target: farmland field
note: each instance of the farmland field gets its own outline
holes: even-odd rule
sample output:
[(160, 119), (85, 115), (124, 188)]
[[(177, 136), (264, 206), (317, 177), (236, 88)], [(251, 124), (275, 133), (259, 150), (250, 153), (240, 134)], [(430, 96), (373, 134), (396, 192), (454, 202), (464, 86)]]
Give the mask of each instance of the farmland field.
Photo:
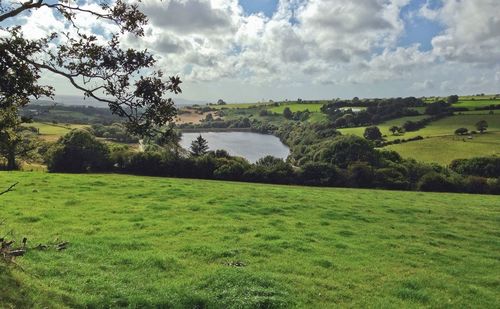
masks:
[(119, 175), (67, 175), (40, 173), (1, 172), (0, 188), (19, 180), (16, 190), (0, 197), (2, 232), (13, 229), (15, 238), (28, 237), (30, 245), (67, 240), (70, 245), (66, 251), (31, 251), (17, 262), (25, 269), (0, 267), (0, 307), (178, 307), (373, 307), (387, 308), (416, 307), (447, 307), (496, 308), (500, 303), (500, 270), (497, 265), (500, 258), (500, 200), (498, 196), (294, 187), (180, 179), (138, 177)]
[[(413, 116), (411, 117), (404, 117), (396, 119), (391, 120), (383, 123), (377, 126), (380, 130), (383, 135), (387, 135), (387, 140), (392, 140), (397, 138), (401, 138), (401, 136), (393, 136), (389, 129), (390, 127), (395, 126), (401, 126), (407, 121), (418, 121), (426, 118), (429, 116)], [(363, 136), (366, 127), (356, 127), (352, 128), (338, 129), (343, 134), (351, 134), (359, 136)]]
[(68, 124), (57, 124), (37, 122), (29, 123), (26, 125), (28, 126), (34, 127), (38, 129), (42, 139), (49, 141), (56, 141), (59, 137), (64, 135), (69, 132), (73, 129), (78, 129), (88, 127), (88, 125)]
[(483, 135), (476, 134), (471, 140), (465, 137), (449, 136), (440, 136), (431, 138), (427, 138), (423, 140), (388, 146), (385, 149), (397, 151), (400, 155), (406, 158), (412, 158), (422, 162), (437, 163), (447, 165), (455, 159), (462, 159), (475, 157), (494, 156), (500, 156), (500, 132), (481, 134)]
[(500, 100), (461, 100), (457, 103), (453, 104), (453, 107), (458, 107), (467, 108), (471, 110), (475, 109), (473, 108), (487, 107), (487, 106), (500, 104)]
[[(500, 114), (495, 114), (491, 115), (474, 113), (470, 114), (455, 115), (430, 123), (426, 127), (414, 132), (408, 132), (403, 135), (393, 135), (388, 129), (393, 125), (402, 125), (405, 121), (410, 120), (416, 121), (428, 116), (405, 117), (393, 120), (383, 123), (377, 126), (388, 141), (400, 138), (408, 139), (417, 136), (421, 136), (425, 138), (424, 140), (395, 145), (387, 146), (386, 149), (395, 150), (404, 157), (417, 159), (418, 161), (439, 163), (445, 165), (449, 164), (452, 160), (460, 158), (468, 158), (479, 156), (500, 155)], [(454, 136), (454, 132), (457, 128), (464, 127), (470, 130), (476, 130), (474, 125), (480, 120), (486, 120), (489, 126), (486, 134), (475, 134), (472, 139)], [(342, 134), (351, 134), (362, 136), (366, 127), (341, 129)]]
[(320, 112), (321, 107), (325, 104), (321, 103), (292, 103), (290, 104), (282, 104), (279, 106), (268, 108), (272, 112), (279, 113), (283, 113), (284, 109), (288, 106), (292, 112), (305, 111), (306, 109), (310, 111), (311, 112)]
[[(387, 135), (387, 140), (393, 140), (397, 138), (409, 138), (417, 136), (428, 137), (433, 137), (447, 135), (453, 135), (456, 129), (462, 127), (468, 128), (470, 130), (476, 130), (474, 124), (481, 120), (486, 120), (489, 126), (488, 129), (489, 132), (500, 131), (500, 114), (495, 114), (491, 115), (487, 114), (483, 115), (473, 114), (465, 114), (461, 115), (454, 115), (431, 123), (418, 131), (408, 132), (401, 136), (393, 136), (389, 129), (391, 126), (395, 125), (399, 126), (408, 120), (415, 121), (428, 117), (428, 116), (405, 117), (385, 122), (379, 125), (377, 125), (383, 134)], [(354, 128), (340, 129), (343, 134), (352, 134), (362, 136), (366, 127), (358, 127)]]

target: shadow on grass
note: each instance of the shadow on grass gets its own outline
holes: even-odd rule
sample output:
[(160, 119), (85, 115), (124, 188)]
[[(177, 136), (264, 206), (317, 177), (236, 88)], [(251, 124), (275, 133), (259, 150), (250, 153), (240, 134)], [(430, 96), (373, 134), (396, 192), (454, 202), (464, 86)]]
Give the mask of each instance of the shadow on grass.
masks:
[(17, 279), (13, 276), (11, 268), (0, 262), (0, 307), (5, 308), (26, 308), (33, 307), (34, 302), (28, 295), (30, 294), (24, 285)]
[(23, 278), (24, 274), (19, 277), (13, 267), (7, 265), (2, 261), (0, 261), (0, 308), (52, 308), (64, 306), (74, 306), (73, 301), (67, 296), (54, 293), (42, 288), (39, 289), (30, 285), (25, 283)]

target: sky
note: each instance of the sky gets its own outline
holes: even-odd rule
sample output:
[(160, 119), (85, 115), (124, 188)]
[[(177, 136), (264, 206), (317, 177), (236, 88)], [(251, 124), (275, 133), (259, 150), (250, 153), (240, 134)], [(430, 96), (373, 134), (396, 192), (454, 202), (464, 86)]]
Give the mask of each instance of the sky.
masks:
[[(159, 59), (158, 67), (169, 75), (178, 75), (184, 80), (182, 99), (211, 102), (221, 99), (230, 102), (249, 102), (274, 100), (352, 98), (447, 95), (454, 94), (500, 93), (500, 0), (162, 0), (143, 0), (139, 5), (149, 18), (145, 38), (127, 36), (122, 39), (123, 47), (146, 48)], [(35, 37), (55, 29), (64, 29), (64, 23), (45, 8), (25, 17), (20, 21), (26, 34)], [(82, 18), (77, 21), (86, 29), (106, 39), (106, 33), (113, 31), (113, 26), (87, 18)], [(60, 78), (45, 74), (44, 81), (55, 85), (58, 94), (69, 95), (78, 93)], [(81, 5), (93, 7), (94, 3), (81, 0)]]

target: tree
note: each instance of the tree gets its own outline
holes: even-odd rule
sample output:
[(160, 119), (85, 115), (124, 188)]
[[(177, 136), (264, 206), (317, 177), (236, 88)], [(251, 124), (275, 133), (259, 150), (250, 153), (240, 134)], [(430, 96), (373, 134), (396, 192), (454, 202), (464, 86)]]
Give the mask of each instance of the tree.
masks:
[(363, 136), (368, 140), (377, 141), (382, 139), (382, 134), (379, 129), (379, 128), (375, 126), (371, 126), (366, 128)]
[[(29, 0), (22, 2), (0, 2), (0, 22), (7, 26), (0, 26), (1, 35), (0, 40), (0, 108), (19, 107), (26, 105), (32, 97), (53, 96), (54, 88), (38, 84), (43, 72), (49, 72), (67, 80), (87, 97), (106, 103), (112, 112), (126, 119), (126, 127), (131, 133), (142, 136), (153, 134), (172, 121), (176, 113), (172, 99), (163, 97), (166, 92), (181, 93), (179, 77), (171, 77), (165, 82), (162, 72), (154, 69), (155, 59), (149, 52), (121, 48), (121, 42), (125, 35), (140, 37), (144, 35), (144, 27), (147, 23), (147, 17), (138, 9), (138, 5), (122, 0), (118, 0), (109, 4), (102, 2), (100, 10), (88, 9), (67, 1)], [(66, 33), (51, 33), (40, 39), (32, 39), (26, 38), (21, 28), (22, 18), (15, 18), (41, 8), (48, 8), (63, 18), (66, 24)], [(91, 19), (103, 23), (114, 24), (118, 30), (102, 41), (97, 35), (88, 35), (78, 22), (83, 19), (87, 20)]]
[(450, 106), (450, 104), (441, 100), (436, 102), (427, 104), (425, 110), (425, 114), (432, 115), (436, 115), (444, 113), (448, 111)]
[(283, 111), (283, 116), (287, 119), (292, 119), (293, 115), (293, 113), (289, 107), (285, 107)]
[(340, 136), (331, 141), (326, 142), (324, 145), (313, 154), (313, 160), (317, 162), (323, 162), (335, 165), (341, 168), (345, 168), (350, 164), (358, 161), (363, 162), (374, 163), (376, 158), (376, 152), (370, 142), (363, 138), (352, 135), (346, 135), (344, 136)]
[(468, 134), (468, 129), (466, 128), (459, 128), (457, 129), (456, 129), (454, 133), (456, 134), (454, 135), (464, 135)]
[(208, 143), (200, 134), (191, 144), (191, 154), (194, 156), (200, 156), (207, 153), (208, 149), (209, 149), (208, 144)]
[(16, 170), (19, 166), (16, 158), (29, 159), (33, 157), (35, 151), (39, 145), (36, 133), (21, 125), (24, 122), (28, 120), (23, 119), (18, 116), (17, 108), (14, 106), (4, 108), (0, 108), (0, 156), (5, 158), (7, 162), (5, 168), (8, 170)]
[(457, 103), (459, 99), (458, 95), (450, 95), (447, 99), (447, 103), (449, 104), (453, 104)]
[(88, 130), (74, 130), (60, 138), (58, 142), (49, 150), (47, 157), (47, 167), (50, 172), (69, 172), (73, 173), (90, 172), (97, 172), (108, 171), (111, 167), (111, 162), (109, 158), (109, 150), (106, 144), (99, 141)]
[(343, 117), (339, 117), (341, 118), (336, 119), (334, 123), (334, 124), (336, 128), (342, 128), (346, 127), (348, 123), (347, 122), (345, 118)]
[(391, 126), (389, 129), (390, 132), (394, 135), (398, 132), (400, 132), (402, 128), (401, 128), (397, 126)]
[(224, 100), (220, 99), (217, 101), (217, 105), (226, 105), (226, 102)]
[(205, 118), (206, 123), (207, 122), (210, 122), (214, 120), (212, 113), (208, 113)]
[(478, 121), (475, 125), (476, 129), (482, 134), (483, 132), (487, 130), (488, 126), (488, 124), (485, 120), (482, 120)]

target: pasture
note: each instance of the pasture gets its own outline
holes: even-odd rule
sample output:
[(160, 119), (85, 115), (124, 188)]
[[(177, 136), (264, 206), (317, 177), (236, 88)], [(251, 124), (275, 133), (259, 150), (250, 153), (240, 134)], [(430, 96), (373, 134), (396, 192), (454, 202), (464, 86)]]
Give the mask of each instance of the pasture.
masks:
[(463, 159), (475, 157), (494, 156), (500, 156), (500, 132), (491, 132), (480, 135), (474, 135), (472, 139), (452, 135), (427, 138), (423, 140), (388, 146), (383, 149), (393, 150), (397, 152), (404, 158), (412, 158), (422, 162), (435, 163), (443, 165), (448, 165), (455, 159)]
[(31, 251), (17, 262), (25, 269), (0, 267), (0, 307), (206, 307), (218, 308), (281, 307), (371, 307), (390, 308), (413, 307), (451, 307), (496, 308), (500, 303), (500, 270), (497, 265), (500, 258), (500, 201), (498, 196), (379, 191), (355, 189), (315, 188), (114, 175), (66, 175), (41, 173), (1, 172), (0, 187), (19, 181), (14, 191), (0, 197), (2, 232), (13, 230), (11, 237), (18, 239), (27, 236), (29, 245), (69, 241), (67, 250)]
[(490, 99), (492, 100), (461, 100), (460, 99), (458, 103), (453, 104), (453, 108), (454, 107), (468, 108), (469, 110), (473, 110), (476, 108), (482, 108), (487, 107), (491, 105), (499, 105), (500, 103), (500, 99), (498, 100)]
[(89, 127), (89, 125), (69, 124), (57, 124), (42, 122), (35, 122), (26, 124), (26, 126), (34, 127), (38, 129), (42, 139), (49, 141), (55, 141), (60, 137), (66, 134), (73, 129), (79, 129)]
[[(500, 155), (500, 114), (482, 114), (474, 113), (470, 114), (464, 113), (464, 114), (452, 116), (432, 122), (425, 127), (417, 131), (407, 132), (402, 135), (394, 135), (388, 130), (392, 125), (400, 126), (407, 120), (417, 121), (428, 116), (405, 117), (385, 122), (377, 126), (385, 136), (385, 140), (406, 139), (418, 136), (424, 137), (424, 140), (388, 146), (385, 149), (395, 150), (404, 157), (417, 159), (417, 160), (430, 163), (431, 162), (447, 165), (454, 159), (463, 158), (468, 158), (479, 156)], [(476, 130), (475, 125), (479, 120), (486, 120), (489, 126), (486, 134), (474, 134), (472, 140), (462, 136), (455, 136), (454, 132), (457, 128), (464, 127), (470, 130)], [(351, 134), (362, 136), (366, 127), (359, 127), (355, 128), (340, 129), (342, 134)]]
[(293, 112), (295, 112), (309, 110), (309, 112), (320, 112), (321, 107), (325, 104), (322, 103), (281, 103), (280, 106), (274, 106), (268, 109), (270, 111), (276, 113), (283, 113), (284, 110), (287, 106)]
[[(468, 128), (471, 131), (476, 130), (475, 125), (479, 120), (486, 120), (489, 126), (487, 131), (491, 132), (500, 131), (500, 114), (484, 114), (474, 113), (470, 114), (464, 113), (465, 114), (451, 116), (432, 122), (424, 128), (417, 131), (407, 132), (402, 135), (394, 135), (388, 130), (392, 126), (402, 126), (407, 121), (417, 121), (425, 118), (429, 116), (404, 117), (392, 120), (376, 125), (380, 130), (383, 135), (387, 135), (386, 140), (393, 140), (399, 138), (409, 138), (417, 136), (428, 137), (433, 137), (449, 135), (453, 135), (456, 129), (462, 127)], [(338, 129), (343, 134), (350, 134), (362, 136), (366, 128), (367, 127), (357, 127), (353, 128)]]

